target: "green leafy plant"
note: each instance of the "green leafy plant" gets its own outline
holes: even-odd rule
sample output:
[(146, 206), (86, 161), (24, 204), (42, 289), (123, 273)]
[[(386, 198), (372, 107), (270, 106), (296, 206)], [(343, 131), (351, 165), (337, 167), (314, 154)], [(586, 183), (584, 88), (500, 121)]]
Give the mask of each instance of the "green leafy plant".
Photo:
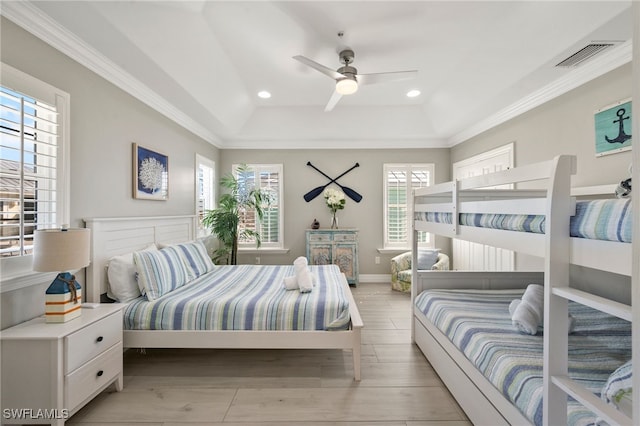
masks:
[[(262, 221), (264, 214), (264, 206), (270, 204), (271, 200), (270, 193), (249, 183), (247, 179), (239, 179), (232, 172), (221, 178), (220, 184), (224, 192), (220, 197), (218, 208), (205, 212), (202, 222), (219, 240), (220, 246), (213, 254), (213, 261), (217, 264), (224, 264), (237, 265), (238, 240), (255, 240), (258, 248), (261, 244), (261, 239), (258, 231), (246, 227), (249, 218), (255, 213), (258, 221)], [(237, 170), (238, 176), (247, 176), (252, 170), (245, 164), (241, 164)]]

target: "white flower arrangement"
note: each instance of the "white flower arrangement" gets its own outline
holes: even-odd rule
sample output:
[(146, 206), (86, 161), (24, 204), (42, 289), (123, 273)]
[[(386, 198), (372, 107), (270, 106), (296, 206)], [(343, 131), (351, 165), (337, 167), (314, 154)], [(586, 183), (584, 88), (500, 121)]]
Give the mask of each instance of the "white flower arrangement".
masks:
[(323, 193), (327, 205), (334, 214), (338, 210), (344, 209), (345, 204), (346, 202), (345, 195), (342, 191), (332, 188), (326, 188)]

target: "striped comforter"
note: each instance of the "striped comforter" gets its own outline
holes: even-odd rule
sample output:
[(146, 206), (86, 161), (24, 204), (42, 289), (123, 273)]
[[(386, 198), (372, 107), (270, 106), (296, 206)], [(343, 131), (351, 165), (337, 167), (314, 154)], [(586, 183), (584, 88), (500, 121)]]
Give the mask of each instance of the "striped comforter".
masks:
[(141, 297), (129, 303), (124, 310), (124, 327), (128, 330), (328, 330), (349, 328), (350, 320), (348, 299), (339, 267), (335, 265), (309, 266), (316, 286), (311, 292), (301, 293), (296, 290), (286, 291), (283, 284), (284, 278), (295, 274), (293, 265), (282, 266), (268, 265), (238, 265), (234, 266), (216, 266), (214, 270), (151, 302)]
[[(534, 424), (542, 425), (542, 355), (543, 351), (542, 328), (535, 336), (520, 334), (512, 324), (508, 310), (509, 302), (522, 296), (523, 290), (430, 290), (422, 293), (415, 300), (416, 307), (455, 344), (486, 378)], [(575, 321), (574, 332), (569, 335), (569, 375), (599, 396), (610, 374), (631, 357), (631, 328), (630, 323), (570, 301), (569, 310)], [(571, 399), (568, 414), (570, 425), (589, 425), (594, 423), (595, 415)]]
[[(631, 231), (632, 216), (630, 199), (609, 199), (603, 200), (577, 201), (576, 206), (576, 215), (571, 217), (570, 234), (573, 237), (624, 242), (631, 242)], [(545, 233), (545, 216), (535, 215), (487, 214), (460, 213), (459, 223), (463, 225), (524, 232)], [(452, 224), (451, 213), (427, 212), (415, 212), (415, 220)]]

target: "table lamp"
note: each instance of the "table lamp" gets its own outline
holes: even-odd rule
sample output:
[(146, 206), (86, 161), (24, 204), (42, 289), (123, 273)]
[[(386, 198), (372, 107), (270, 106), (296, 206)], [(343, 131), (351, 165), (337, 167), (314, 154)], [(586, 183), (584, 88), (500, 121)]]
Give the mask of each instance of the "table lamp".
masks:
[(75, 280), (75, 276), (68, 272), (60, 272), (81, 269), (89, 265), (90, 245), (90, 229), (82, 228), (68, 228), (36, 230), (34, 235), (33, 270), (41, 272), (59, 272), (57, 276), (45, 292), (45, 317), (47, 323), (57, 323), (66, 322), (81, 315), (81, 285)]

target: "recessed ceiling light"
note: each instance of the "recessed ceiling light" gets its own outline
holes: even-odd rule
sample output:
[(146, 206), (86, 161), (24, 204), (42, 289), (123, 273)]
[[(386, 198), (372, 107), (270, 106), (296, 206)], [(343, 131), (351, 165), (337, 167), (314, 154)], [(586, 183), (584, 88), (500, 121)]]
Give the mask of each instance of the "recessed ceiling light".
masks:
[(257, 96), (263, 99), (269, 99), (271, 97), (271, 93), (263, 90), (263, 91), (258, 92)]
[(416, 89), (412, 90), (409, 90), (411, 91), (407, 92), (406, 96), (412, 98), (419, 96), (422, 93), (418, 90), (414, 90)]

